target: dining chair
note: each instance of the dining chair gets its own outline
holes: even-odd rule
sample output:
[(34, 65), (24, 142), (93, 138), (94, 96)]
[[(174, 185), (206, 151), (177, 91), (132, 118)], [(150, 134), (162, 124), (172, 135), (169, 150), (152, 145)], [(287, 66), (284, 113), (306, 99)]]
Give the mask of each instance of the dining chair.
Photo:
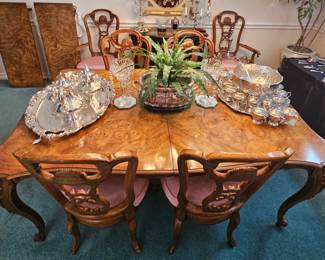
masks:
[[(35, 155), (17, 151), (14, 155), (19, 161), (31, 174), (54, 197), (67, 213), (67, 228), (73, 239), (73, 243), (71, 254), (76, 254), (80, 245), (80, 234), (78, 223), (97, 228), (108, 227), (125, 220), (127, 221), (133, 249), (138, 253), (141, 252), (141, 246), (137, 238), (136, 233), (137, 224), (136, 222), (135, 207), (139, 206), (145, 195), (149, 185), (149, 180), (141, 178), (136, 178), (136, 174), (138, 162), (137, 156), (132, 152), (120, 152), (106, 156), (98, 154), (66, 155), (59, 155), (48, 157), (45, 155)], [(121, 171), (121, 164), (127, 167), (126, 171)], [(113, 173), (113, 169), (120, 170), (120, 174)]]
[[(163, 190), (168, 200), (176, 209), (173, 239), (168, 252), (172, 253), (175, 251), (179, 238), (182, 225), (187, 216), (194, 222), (200, 224), (214, 224), (222, 222), (229, 219), (227, 231), (227, 237), (229, 246), (234, 247), (235, 243), (233, 236), (233, 232), (240, 223), (240, 210), (245, 203), (285, 162), (293, 153), (292, 149), (288, 148), (283, 151), (270, 152), (265, 154), (233, 153), (213, 153), (206, 155), (201, 152), (194, 150), (183, 150), (178, 157), (178, 162), (179, 176), (166, 177), (161, 180)], [(191, 173), (191, 169), (195, 163), (202, 166), (204, 173), (200, 175)]]
[[(148, 40), (143, 36), (139, 32), (132, 29), (118, 29), (108, 36), (106, 36), (101, 40), (100, 47), (104, 60), (106, 69), (109, 70), (112, 59), (126, 55), (130, 55), (129, 51), (131, 54), (137, 61), (136, 62), (139, 66), (140, 62), (139, 59), (143, 58), (142, 62), (145, 69), (149, 67), (150, 59), (149, 55), (151, 51), (152, 47)], [(109, 51), (112, 47), (113, 51), (114, 49), (115, 57), (112, 56)]]
[(246, 53), (251, 53), (249, 57), (245, 56), (240, 59), (248, 63), (254, 63), (256, 57), (260, 57), (260, 51), (250, 46), (241, 43), (241, 38), (245, 24), (245, 19), (237, 13), (231, 10), (227, 10), (220, 13), (213, 18), (212, 28), (213, 36), (213, 43), (218, 49), (216, 53), (224, 57), (230, 56), (235, 57), (238, 53), (241, 47)]
[(174, 34), (174, 35), (167, 40), (168, 45), (172, 47), (176, 44), (180, 43), (182, 44), (184, 48), (192, 48), (193, 55), (191, 56), (191, 60), (196, 61), (200, 58), (194, 53), (197, 52), (207, 52), (206, 55), (211, 56), (215, 55), (214, 54), (214, 45), (212, 41), (210, 39), (200, 32), (194, 29), (186, 29), (178, 31)]
[[(110, 34), (110, 30), (114, 27), (113, 31), (119, 29), (119, 17), (111, 11), (107, 9), (96, 9), (91, 12), (85, 15), (83, 19), (85, 28), (86, 28), (88, 42), (80, 45), (75, 49), (79, 54), (82, 49), (87, 47), (91, 55), (90, 57), (81, 60), (77, 59), (75, 62), (76, 68), (83, 69), (86, 65), (91, 69), (104, 70), (105, 66), (103, 58), (101, 54), (100, 47), (100, 40), (106, 36)], [(80, 57), (80, 54), (75, 56)]]

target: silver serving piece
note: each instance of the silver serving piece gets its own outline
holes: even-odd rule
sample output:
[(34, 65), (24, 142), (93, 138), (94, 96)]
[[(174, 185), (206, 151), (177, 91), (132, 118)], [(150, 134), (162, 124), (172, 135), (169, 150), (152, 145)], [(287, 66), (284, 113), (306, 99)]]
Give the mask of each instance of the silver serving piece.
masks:
[(268, 88), (273, 85), (279, 85), (283, 80), (283, 76), (276, 70), (270, 67), (262, 65), (252, 64), (245, 64), (239, 63), (237, 67), (235, 68), (234, 72), (234, 76), (240, 80), (240, 85), (243, 85), (243, 87), (247, 87), (252, 90), (257, 91), (255, 90), (260, 90), (264, 88)]
[(82, 128), (94, 122), (103, 115), (114, 97), (115, 93), (112, 83), (102, 78), (98, 75), (94, 74), (86, 67), (84, 71), (73, 71), (60, 74), (59, 79), (51, 83), (49, 86), (33, 95), (25, 112), (25, 122), (28, 128), (40, 136), (39, 142), (42, 138), (49, 139), (55, 139), (64, 136), (70, 135), (78, 131)]
[(270, 125), (275, 127), (284, 124), (294, 126), (299, 117), (297, 111), (290, 107), (290, 93), (284, 90), (281, 84), (283, 77), (275, 70), (269, 67), (255, 64), (240, 64), (235, 68), (233, 76), (231, 80), (227, 79), (219, 79), (219, 83), (224, 87), (218, 90), (218, 97), (225, 103), (234, 110), (252, 116), (255, 124), (268, 123)]

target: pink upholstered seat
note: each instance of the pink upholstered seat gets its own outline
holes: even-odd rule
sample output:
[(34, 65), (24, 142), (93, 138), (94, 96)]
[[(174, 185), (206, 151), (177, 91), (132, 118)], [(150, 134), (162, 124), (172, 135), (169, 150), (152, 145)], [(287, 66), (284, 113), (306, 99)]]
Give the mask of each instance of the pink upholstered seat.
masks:
[[(189, 201), (194, 204), (201, 206), (202, 204), (202, 200), (215, 190), (216, 185), (214, 181), (213, 181), (205, 175), (200, 176), (194, 176), (188, 178), (187, 187), (187, 191), (186, 196)], [(177, 197), (179, 190), (179, 177), (177, 176), (162, 178), (161, 182), (163, 190), (166, 196), (170, 202), (174, 207), (178, 207), (178, 202)]]
[(84, 69), (86, 65), (91, 69), (96, 70), (105, 70), (105, 64), (102, 56), (92, 56), (90, 57), (85, 59), (78, 63), (77, 66), (78, 69)]
[[(210, 178), (206, 175), (202, 175), (198, 176), (192, 176), (187, 179), (187, 190), (186, 197), (188, 201), (198, 206), (202, 206), (202, 200), (212, 193), (216, 188), (216, 183)], [(174, 207), (178, 207), (178, 201), (177, 197), (179, 190), (179, 176), (174, 176), (172, 177), (166, 177), (161, 179), (162, 188), (166, 196), (169, 201)], [(224, 185), (224, 189), (235, 189), (239, 190), (242, 183), (240, 182), (225, 182)], [(228, 200), (221, 200), (214, 203), (223, 204), (228, 202)]]
[[(102, 196), (110, 203), (110, 207), (116, 206), (122, 202), (126, 199), (125, 187), (124, 180), (124, 176), (118, 175), (111, 175), (102, 183), (98, 187), (100, 196)], [(148, 179), (140, 178), (136, 178), (135, 181), (134, 186), (135, 200), (133, 204), (135, 207), (139, 206), (143, 199), (149, 186), (149, 182)], [(69, 186), (65, 185), (65, 188), (71, 192), (72, 188), (75, 193), (81, 190), (88, 192), (90, 187), (86, 185), (73, 186)]]
[[(111, 207), (117, 205), (123, 201), (126, 197), (125, 191), (124, 176), (110, 176), (109, 178), (104, 181), (100, 186), (99, 184), (99, 193), (106, 198), (107, 198), (111, 205)], [(135, 179), (134, 188), (135, 200), (133, 204), (134, 204), (135, 207), (139, 206), (143, 199), (149, 186), (149, 180), (147, 179), (141, 178), (137, 178)]]

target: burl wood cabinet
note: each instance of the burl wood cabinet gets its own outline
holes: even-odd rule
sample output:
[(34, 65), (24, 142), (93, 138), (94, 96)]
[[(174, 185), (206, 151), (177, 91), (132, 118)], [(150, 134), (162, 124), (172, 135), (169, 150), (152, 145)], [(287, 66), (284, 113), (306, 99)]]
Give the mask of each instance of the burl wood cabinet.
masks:
[(25, 3), (0, 3), (0, 52), (6, 71), (10, 85), (16, 87), (35, 86), (39, 86), (43, 85), (43, 77), (37, 52), (28, 11), (27, 7)]

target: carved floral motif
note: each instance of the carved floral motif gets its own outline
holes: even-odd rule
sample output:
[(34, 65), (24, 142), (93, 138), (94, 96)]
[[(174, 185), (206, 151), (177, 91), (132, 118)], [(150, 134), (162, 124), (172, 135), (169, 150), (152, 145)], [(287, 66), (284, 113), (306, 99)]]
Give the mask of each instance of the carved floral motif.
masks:
[[(213, 212), (223, 212), (228, 210), (240, 202), (241, 196), (245, 191), (257, 178), (257, 174), (259, 169), (255, 167), (243, 167), (229, 170), (225, 173), (217, 172), (214, 173), (218, 180), (216, 184), (216, 190), (203, 200), (202, 204), (203, 210)], [(223, 183), (220, 183), (220, 176), (224, 176)]]

